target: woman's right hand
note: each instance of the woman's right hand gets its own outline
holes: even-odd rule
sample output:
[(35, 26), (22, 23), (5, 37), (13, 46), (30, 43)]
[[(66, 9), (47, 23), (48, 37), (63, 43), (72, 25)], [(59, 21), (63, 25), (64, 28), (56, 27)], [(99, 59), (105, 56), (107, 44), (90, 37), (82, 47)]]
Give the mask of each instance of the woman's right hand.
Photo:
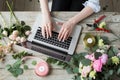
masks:
[(46, 38), (52, 37), (53, 23), (53, 21), (52, 23), (51, 17), (50, 17), (43, 15), (43, 20), (42, 31), (42, 35), (45, 39)]

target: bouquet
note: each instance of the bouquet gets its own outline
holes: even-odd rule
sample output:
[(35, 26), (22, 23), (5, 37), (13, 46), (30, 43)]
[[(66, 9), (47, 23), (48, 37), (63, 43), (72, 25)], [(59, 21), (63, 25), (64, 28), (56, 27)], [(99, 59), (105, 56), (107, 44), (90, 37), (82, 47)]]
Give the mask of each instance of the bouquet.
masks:
[(86, 36), (85, 36), (83, 41), (85, 45), (85, 49), (87, 50), (86, 52), (82, 52), (78, 54), (73, 55), (73, 56), (70, 62), (66, 63), (61, 61), (55, 60), (57, 59), (48, 58), (47, 61), (48, 63), (52, 63), (57, 64), (61, 66), (66, 69), (68, 73), (70, 73), (75, 74), (73, 80), (112, 80), (113, 78), (113, 76), (117, 76), (120, 77), (120, 54), (118, 48), (114, 47), (116, 46), (111, 46), (109, 43), (109, 41), (107, 37), (99, 36), (95, 36), (90, 34), (86, 34)]

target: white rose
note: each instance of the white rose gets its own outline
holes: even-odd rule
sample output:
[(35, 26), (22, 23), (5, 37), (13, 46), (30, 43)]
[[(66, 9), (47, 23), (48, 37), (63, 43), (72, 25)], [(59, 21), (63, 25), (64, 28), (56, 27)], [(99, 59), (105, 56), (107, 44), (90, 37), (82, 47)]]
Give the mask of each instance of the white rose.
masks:
[(22, 37), (20, 41), (22, 42), (26, 42), (26, 38), (24, 37)]
[(6, 36), (8, 35), (8, 32), (4, 30), (2, 33), (5, 37)]
[(25, 35), (27, 35), (27, 36), (31, 34), (31, 31), (27, 31), (26, 30)]
[(18, 42), (22, 39), (18, 36), (17, 38), (16, 38), (17, 43)]
[(20, 31), (16, 30), (15, 31), (14, 30), (12, 34), (18, 36), (19, 32)]
[(11, 35), (10, 34), (9, 39), (13, 40), (17, 40), (16, 39), (17, 36), (15, 35)]

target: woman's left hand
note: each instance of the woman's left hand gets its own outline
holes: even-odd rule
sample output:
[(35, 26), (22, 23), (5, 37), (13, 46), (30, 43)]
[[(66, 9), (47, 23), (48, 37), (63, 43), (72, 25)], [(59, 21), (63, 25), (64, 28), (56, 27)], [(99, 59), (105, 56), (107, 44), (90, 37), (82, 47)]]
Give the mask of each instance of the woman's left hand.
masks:
[[(71, 34), (75, 26), (75, 24), (71, 21), (70, 20), (64, 23), (61, 23), (61, 29), (58, 36), (58, 40), (61, 41), (65, 41), (67, 38), (68, 40), (68, 38)], [(58, 23), (59, 25), (59, 22)]]

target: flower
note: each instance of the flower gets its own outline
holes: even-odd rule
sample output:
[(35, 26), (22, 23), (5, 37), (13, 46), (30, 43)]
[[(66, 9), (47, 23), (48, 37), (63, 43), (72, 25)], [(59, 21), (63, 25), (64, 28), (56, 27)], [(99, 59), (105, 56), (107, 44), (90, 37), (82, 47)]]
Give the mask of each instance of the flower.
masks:
[(101, 28), (105, 28), (106, 27), (106, 23), (105, 22), (101, 22), (98, 27)]
[(29, 30), (25, 32), (25, 36), (26, 34), (27, 36), (31, 34), (31, 30), (30, 32)]
[(103, 54), (100, 58), (103, 65), (105, 65), (106, 64), (108, 59), (108, 55), (107, 54)]
[(112, 63), (117, 65), (118, 63), (119, 65), (119, 58), (117, 56), (113, 56), (115, 57), (112, 57)]
[(26, 38), (25, 37), (21, 37), (21, 41), (20, 39), (21, 42), (26, 42)]
[(98, 44), (99, 48), (100, 47), (104, 46), (103, 39), (99, 39)]
[(16, 39), (17, 42), (19, 42), (21, 38), (18, 36)]
[(95, 79), (96, 71), (91, 71), (89, 75), (89, 77)]
[(95, 60), (93, 63), (93, 69), (98, 72), (101, 72), (102, 67), (102, 63), (101, 59), (97, 59), (99, 60)]
[(120, 53), (118, 53), (117, 56), (120, 56)]
[(95, 60), (94, 53), (93, 53), (89, 55), (84, 56), (86, 57), (84, 58), (89, 59), (93, 61)]
[(19, 32), (18, 30), (14, 30), (12, 34), (18, 36)]
[(16, 38), (17, 36), (12, 34), (12, 35), (9, 36), (9, 39), (14, 40), (12, 41), (16, 40)]
[(98, 49), (97, 48), (96, 52), (104, 53), (106, 51)]
[(8, 32), (4, 30), (2, 33), (5, 37), (6, 36), (8, 35)]
[(86, 77), (91, 70), (91, 66), (84, 66), (81, 73), (82, 77)]

